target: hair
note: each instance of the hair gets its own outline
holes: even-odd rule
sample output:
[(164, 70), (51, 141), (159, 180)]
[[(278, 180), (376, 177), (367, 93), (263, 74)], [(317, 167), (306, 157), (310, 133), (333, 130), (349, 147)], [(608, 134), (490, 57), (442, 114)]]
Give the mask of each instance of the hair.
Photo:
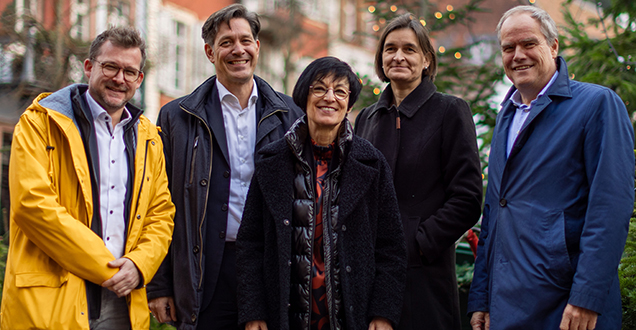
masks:
[(261, 28), (259, 17), (256, 13), (248, 11), (245, 6), (238, 4), (232, 4), (210, 15), (202, 27), (202, 37), (205, 43), (211, 46), (214, 46), (215, 39), (221, 25), (222, 24), (229, 24), (232, 19), (239, 18), (243, 18), (249, 23), (254, 40), (258, 40), (258, 35)]
[(499, 43), (501, 44), (501, 28), (505, 20), (517, 14), (527, 13), (539, 23), (541, 31), (549, 46), (553, 46), (558, 38), (558, 30), (554, 21), (545, 10), (534, 6), (523, 5), (525, 6), (517, 6), (510, 9), (504, 13), (496, 28), (497, 35)]
[(132, 48), (139, 48), (142, 57), (140, 65), (140, 71), (143, 70), (146, 59), (146, 44), (139, 31), (132, 27), (123, 27), (125, 26), (115, 27), (112, 26), (100, 34), (93, 40), (89, 50), (89, 60), (94, 61), (101, 53), (101, 48), (106, 41), (110, 41), (115, 46), (127, 49)]
[(383, 69), (382, 57), (387, 36), (393, 31), (408, 28), (414, 32), (418, 41), (419, 45), (423, 52), (425, 57), (429, 59), (429, 66), (422, 71), (422, 76), (427, 78), (431, 81), (434, 81), (437, 71), (437, 61), (435, 49), (434, 49), (428, 34), (428, 30), (417, 20), (413, 18), (414, 16), (410, 13), (405, 13), (391, 20), (387, 25), (381, 36), (376, 49), (375, 58), (375, 71), (379, 79), (384, 82), (391, 82), (386, 76)]
[(350, 92), (349, 96), (348, 109), (351, 109), (358, 98), (362, 88), (362, 84), (357, 76), (353, 71), (349, 64), (334, 57), (326, 56), (315, 60), (309, 64), (299, 77), (292, 94), (294, 103), (301, 108), (306, 114), (307, 101), (310, 91), (310, 87), (315, 81), (319, 81), (326, 77), (333, 76), (336, 81), (343, 78), (348, 80)]

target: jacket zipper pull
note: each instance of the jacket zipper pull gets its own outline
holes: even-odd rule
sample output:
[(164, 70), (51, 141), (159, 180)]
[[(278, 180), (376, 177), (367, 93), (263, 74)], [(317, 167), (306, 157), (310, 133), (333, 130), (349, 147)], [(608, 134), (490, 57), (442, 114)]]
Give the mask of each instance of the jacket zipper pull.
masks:
[(400, 119), (399, 114), (397, 118), (396, 116), (396, 128), (398, 131), (401, 127), (400, 123)]

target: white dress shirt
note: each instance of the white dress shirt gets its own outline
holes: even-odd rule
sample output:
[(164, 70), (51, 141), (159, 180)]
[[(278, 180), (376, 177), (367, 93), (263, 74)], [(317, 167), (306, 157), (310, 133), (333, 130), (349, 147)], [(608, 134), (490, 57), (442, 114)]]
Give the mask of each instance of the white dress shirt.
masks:
[(515, 90), (515, 91), (511, 97), (511, 100), (516, 107), (516, 111), (514, 116), (513, 121), (509, 129), (508, 135), (507, 146), (507, 156), (509, 156), (513, 147), (516, 142), (517, 137), (532, 108), (540, 97), (545, 94), (548, 89), (554, 82), (558, 76), (558, 69), (548, 83), (547, 83), (534, 100), (531, 101), (530, 105), (523, 104), (519, 90)]
[(240, 224), (247, 194), (254, 169), (254, 154), (256, 139), (256, 103), (258, 99), (258, 92), (254, 80), (252, 91), (246, 108), (242, 108), (237, 97), (227, 90), (217, 79), (216, 84), (219, 95), (224, 122), (230, 165), (230, 191), (226, 235), (226, 241), (235, 241)]
[(128, 167), (124, 139), (124, 127), (131, 119), (131, 115), (125, 107), (120, 121), (113, 129), (111, 116), (91, 97), (90, 92), (85, 92), (93, 118), (99, 158), (99, 175), (100, 211), (102, 227), (102, 237), (106, 246), (115, 258), (120, 258), (124, 254), (126, 225), (125, 218), (125, 206), (126, 188), (128, 177)]

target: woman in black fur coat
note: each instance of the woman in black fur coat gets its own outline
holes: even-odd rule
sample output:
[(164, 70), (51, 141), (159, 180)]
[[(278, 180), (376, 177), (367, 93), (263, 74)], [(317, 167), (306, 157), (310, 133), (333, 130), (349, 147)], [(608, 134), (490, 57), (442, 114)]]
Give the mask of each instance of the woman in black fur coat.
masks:
[(366, 141), (355, 136), (346, 116), (357, 99), (361, 88), (360, 82), (348, 64), (331, 56), (313, 61), (301, 75), (293, 93), (294, 102), (307, 114), (293, 125), (284, 138), (261, 149), (264, 158), (256, 164), (237, 240), (237, 256), (239, 323), (246, 324), (246, 329), (362, 329), (392, 329), (399, 321), (406, 275), (406, 246), (390, 169), (382, 154)]

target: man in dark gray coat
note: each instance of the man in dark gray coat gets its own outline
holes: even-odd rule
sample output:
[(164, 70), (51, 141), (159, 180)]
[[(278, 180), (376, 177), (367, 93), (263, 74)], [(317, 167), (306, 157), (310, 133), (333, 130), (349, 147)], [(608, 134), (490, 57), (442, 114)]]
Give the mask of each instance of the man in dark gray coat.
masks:
[(205, 41), (205, 54), (215, 66), (217, 75), (210, 78), (189, 95), (173, 101), (164, 106), (159, 115), (158, 124), (161, 128), (170, 186), (177, 212), (171, 250), (148, 288), (149, 305), (152, 312), (160, 322), (174, 322), (179, 329), (238, 329), (238, 316), (236, 298), (235, 241), (254, 167), (255, 158), (259, 157), (255, 152), (265, 145), (282, 137), (293, 122), (302, 114), (289, 97), (276, 92), (263, 80), (253, 74), (257, 63), (260, 45), (258, 38), (260, 23), (256, 14), (249, 12), (241, 5), (235, 3), (211, 15), (203, 26), (202, 36)]

